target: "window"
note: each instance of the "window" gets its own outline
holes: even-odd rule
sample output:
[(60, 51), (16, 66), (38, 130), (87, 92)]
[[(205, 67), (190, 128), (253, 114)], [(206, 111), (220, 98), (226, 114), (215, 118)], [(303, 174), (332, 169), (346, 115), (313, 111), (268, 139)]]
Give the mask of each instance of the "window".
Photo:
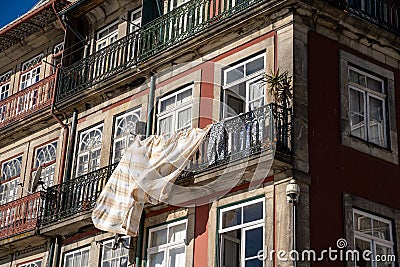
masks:
[[(118, 21), (116, 21), (105, 28), (101, 30), (97, 33), (96, 46), (96, 52), (108, 46), (117, 41), (118, 33)], [(94, 76), (96, 77), (101, 75), (105, 73), (109, 70), (117, 66), (117, 54), (113, 51), (108, 51), (98, 58), (95, 63)]]
[(40, 78), (41, 65), (41, 61), (43, 57), (43, 53), (39, 55), (22, 64), (22, 72), (20, 80), (20, 90), (22, 90), (38, 82)]
[(96, 50), (97, 51), (113, 43), (117, 40), (118, 34), (118, 21), (115, 21), (115, 22), (101, 30), (97, 33)]
[(129, 237), (123, 237), (121, 238), (122, 242), (118, 243), (118, 245), (116, 249), (112, 249), (114, 242), (113, 240), (110, 240), (103, 243), (102, 250), (102, 254), (101, 267), (127, 267), (128, 265), (129, 255), (129, 251), (130, 250), (126, 249), (130, 247), (130, 241)]
[(264, 105), (265, 99), (265, 87), (261, 76), (264, 72), (265, 66), (265, 55), (261, 54), (236, 65), (225, 70), (224, 69), (223, 78), (224, 100), (225, 104), (223, 109), (224, 117), (227, 118), (249, 111)]
[[(134, 10), (130, 13), (129, 32), (130, 34), (135, 33), (133, 32), (138, 31), (141, 27), (141, 12), (142, 10), (143, 9), (139, 8)], [(130, 38), (129, 52), (130, 56), (131, 59), (136, 58), (138, 57), (137, 52), (138, 54), (140, 42), (139, 43), (138, 38), (134, 37), (136, 38)]]
[(385, 103), (387, 97), (385, 93), (384, 82), (383, 80), (353, 67), (348, 67), (348, 74), (349, 96), (350, 130), (352, 135), (383, 147), (387, 147), (386, 120), (386, 110)]
[(140, 8), (133, 10), (130, 15), (129, 32), (131, 33), (139, 29), (140, 29), (141, 25), (141, 13), (142, 9)]
[(159, 109), (158, 118), (158, 134), (166, 134), (167, 136), (174, 132), (191, 128), (192, 108), (192, 96), (193, 86), (188, 86), (174, 93), (164, 97), (160, 99), (159, 104), (158, 111)]
[(22, 162), (22, 156), (17, 157), (2, 163), (1, 175), (0, 188), (0, 206), (6, 203), (14, 200), (17, 198), (17, 194)]
[(34, 261), (20, 265), (17, 266), (19, 267), (40, 267), (44, 266), (42, 264), (42, 260), (37, 260), (35, 261)]
[[(11, 71), (8, 72), (0, 76), (0, 101), (4, 100), (5, 99), (9, 96), (10, 92), (10, 87)], [(6, 105), (0, 105), (0, 122), (4, 120), (6, 116)]]
[(361, 152), (395, 164), (399, 164), (396, 117), (395, 94), (395, 84), (393, 71), (387, 69), (363, 59), (341, 50), (340, 53), (340, 99), (341, 103), (340, 126), (341, 144)]
[(394, 266), (394, 262), (376, 261), (372, 259), (383, 259), (382, 254), (387, 258), (388, 255), (394, 255), (394, 247), (392, 225), (391, 221), (353, 208), (353, 218), (354, 240), (355, 249), (359, 251), (362, 256), (363, 251), (367, 250), (371, 252), (371, 262), (366, 262), (361, 256), (359, 260), (355, 265), (361, 267), (368, 266), (376, 267), (381, 266)]
[(36, 149), (35, 152), (34, 162), (32, 174), (32, 181), (35, 176), (37, 171), (40, 166), (41, 168), (41, 172), (40, 179), (44, 184), (38, 186), (37, 191), (45, 190), (47, 188), (53, 185), (54, 175), (56, 160), (57, 142), (52, 142)]
[(89, 267), (89, 247), (86, 247), (81, 249), (66, 253), (64, 256), (64, 267)]
[(264, 266), (264, 262), (259, 260), (257, 256), (259, 251), (264, 251), (264, 237), (265, 211), (264, 199), (262, 198), (220, 209), (219, 212), (219, 227), (218, 231), (219, 241), (219, 262), (221, 267), (229, 267), (249, 266), (260, 267)]
[(186, 249), (185, 242), (186, 238), (187, 220), (180, 220), (175, 222), (153, 228), (149, 230), (149, 246), (147, 250), (148, 257), (147, 259), (149, 267), (184, 267), (186, 258)]
[(87, 173), (98, 169), (100, 164), (100, 154), (101, 150), (102, 138), (103, 124), (102, 124), (86, 131), (80, 133), (80, 137), (78, 145), (77, 168), (76, 166), (77, 177)]
[(140, 109), (136, 110), (132, 111), (117, 117), (115, 121), (114, 141), (113, 146), (113, 162), (119, 162), (123, 155), (125, 150), (132, 142), (135, 136), (131, 134), (132, 130), (135, 128), (135, 124), (140, 118)]

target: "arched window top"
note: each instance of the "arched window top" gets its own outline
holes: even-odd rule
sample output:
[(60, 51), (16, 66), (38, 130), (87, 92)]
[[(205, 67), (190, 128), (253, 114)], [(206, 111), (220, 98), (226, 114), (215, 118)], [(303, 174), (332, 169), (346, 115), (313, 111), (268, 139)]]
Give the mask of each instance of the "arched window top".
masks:
[(101, 147), (103, 126), (101, 125), (97, 127), (85, 132), (81, 135), (82, 137), (79, 146), (79, 152), (83, 152), (93, 150), (93, 149)]
[(54, 143), (47, 144), (41, 147), (36, 150), (36, 154), (34, 167), (38, 167), (42, 165), (53, 161), (56, 160), (57, 142), (52, 142)]
[(135, 126), (135, 123), (140, 120), (138, 112), (134, 113), (131, 113), (125, 116), (124, 116), (117, 118), (117, 122), (115, 136), (116, 138), (120, 138), (126, 136), (128, 136)]
[(2, 164), (2, 168), (1, 181), (5, 181), (11, 178), (17, 177), (20, 175), (21, 171), (22, 160), (22, 156), (21, 156), (14, 158)]

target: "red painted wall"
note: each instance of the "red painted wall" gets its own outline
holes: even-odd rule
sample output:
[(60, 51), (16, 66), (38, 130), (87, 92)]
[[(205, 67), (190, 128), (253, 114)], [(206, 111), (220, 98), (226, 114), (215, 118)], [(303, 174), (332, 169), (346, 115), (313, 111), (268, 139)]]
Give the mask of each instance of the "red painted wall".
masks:
[[(396, 70), (369, 59), (365, 56), (341, 45), (337, 42), (322, 36), (314, 32), (310, 32), (308, 43), (309, 64), (308, 69), (309, 89), (308, 93), (309, 109), (309, 147), (310, 171), (312, 182), (310, 190), (310, 206), (311, 248), (316, 249), (326, 249), (330, 246), (336, 247), (336, 240), (345, 236), (343, 216), (343, 193), (348, 193), (395, 208), (400, 210), (399, 186), (400, 182), (400, 167), (344, 146), (340, 144), (340, 108), (339, 48), (371, 61), (395, 72), (397, 125), (400, 126), (400, 73)], [(313, 266), (344, 266), (344, 264), (323, 262), (313, 264)]]

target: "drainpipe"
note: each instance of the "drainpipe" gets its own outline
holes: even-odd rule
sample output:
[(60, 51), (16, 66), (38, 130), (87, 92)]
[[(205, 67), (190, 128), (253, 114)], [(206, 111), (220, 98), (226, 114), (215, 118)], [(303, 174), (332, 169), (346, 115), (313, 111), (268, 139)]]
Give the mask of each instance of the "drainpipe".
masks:
[(55, 1), (53, 1), (52, 6), (52, 8), (57, 18), (57, 19), (59, 22), (61, 26), (64, 31), (65, 32), (66, 32), (66, 28), (64, 24), (58, 15), (58, 14), (55, 8)]
[[(156, 82), (155, 76), (152, 72), (150, 80), (150, 88), (148, 105), (147, 122), (146, 133), (146, 137), (148, 137), (152, 134), (152, 130), (154, 111), (154, 107), (155, 91), (156, 87), (155, 80)], [(137, 267), (141, 267), (142, 265), (143, 244), (144, 230), (145, 211), (143, 210), (140, 221), (137, 245), (136, 262), (135, 266)]]
[(74, 108), (71, 124), (71, 129), (68, 146), (67, 153), (67, 164), (65, 170), (64, 182), (65, 181), (67, 181), (71, 179), (73, 157), (73, 155), (75, 144), (78, 116), (78, 110)]
[(150, 88), (148, 105), (147, 120), (146, 137), (150, 136), (152, 133), (152, 129), (154, 112), (154, 108), (155, 90), (156, 86), (155, 81), (155, 76), (152, 72), (150, 80)]
[(57, 67), (56, 71), (54, 85), (54, 91), (52, 97), (52, 103), (50, 113), (53, 118), (58, 122), (63, 129), (63, 142), (60, 162), (58, 184), (62, 183), (63, 179), (65, 163), (66, 151), (68, 143), (69, 130), (67, 125), (62, 122), (55, 114), (54, 112), (55, 102), (55, 98), (58, 80), (58, 73), (59, 69)]

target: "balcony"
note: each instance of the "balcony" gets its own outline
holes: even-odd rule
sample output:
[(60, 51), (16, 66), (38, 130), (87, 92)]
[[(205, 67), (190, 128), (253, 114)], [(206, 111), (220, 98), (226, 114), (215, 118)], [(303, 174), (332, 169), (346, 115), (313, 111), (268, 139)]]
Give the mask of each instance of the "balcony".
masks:
[(192, 0), (187, 3), (156, 19), (143, 26), (140, 30), (134, 32), (89, 56), (61, 70), (57, 94), (57, 102), (63, 101), (72, 97), (83, 91), (87, 88), (111, 78), (151, 58), (183, 41), (188, 39), (200, 33), (226, 19), (262, 1), (261, 0), (224, 1), (216, 0)]
[[(223, 124), (225, 131), (225, 141), (223, 144), (223, 153), (212, 164), (208, 161), (207, 152), (210, 137), (208, 135), (201, 146), (203, 156), (195, 158), (189, 165), (186, 171), (178, 178), (178, 182), (183, 181), (187, 178), (225, 165), (246, 158), (256, 157), (265, 152), (275, 151), (275, 156), (280, 157), (280, 160), (290, 163), (291, 117), (291, 111), (271, 103), (255, 110), (224, 121)], [(46, 205), (43, 214), (41, 226), (45, 226), (57, 222), (71, 218), (83, 212), (91, 210), (94, 206), (97, 198), (117, 165), (113, 164), (69, 181), (48, 188), (45, 200)]]
[(0, 240), (7, 238), (30, 231), (35, 230), (38, 226), (41, 212), (42, 204), (42, 192), (38, 192), (27, 196), (13, 201), (0, 206)]
[(118, 164), (114, 164), (86, 174), (76, 178), (48, 188), (45, 197), (45, 203), (46, 203), (42, 219), (41, 226), (45, 226), (54, 222), (58, 222), (83, 212), (91, 210), (94, 206), (97, 198), (117, 165)]
[(327, 1), (337, 6), (356, 16), (361, 18), (384, 29), (397, 35), (400, 35), (400, 2), (395, 0), (329, 0)]
[(55, 88), (55, 81), (56, 75), (54, 74), (22, 90), (17, 93), (10, 96), (1, 101), (0, 102), (0, 128), (5, 127), (22, 119), (36, 112), (50, 107), (52, 103), (52, 98)]

